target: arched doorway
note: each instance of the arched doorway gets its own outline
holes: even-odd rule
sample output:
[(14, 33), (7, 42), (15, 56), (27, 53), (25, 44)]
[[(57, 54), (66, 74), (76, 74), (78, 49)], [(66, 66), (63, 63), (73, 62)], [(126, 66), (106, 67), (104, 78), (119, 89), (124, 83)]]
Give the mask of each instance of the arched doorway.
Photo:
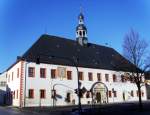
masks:
[(102, 95), (101, 97), (102, 94), (100, 92), (96, 92), (96, 96), (95, 94), (96, 99), (95, 97), (97, 103), (101, 103), (102, 101), (102, 97), (101, 99)]
[(97, 82), (93, 84), (91, 88), (92, 100), (92, 104), (109, 103), (108, 102), (108, 94), (107, 96), (108, 92), (108, 89), (106, 85), (104, 83), (100, 82)]

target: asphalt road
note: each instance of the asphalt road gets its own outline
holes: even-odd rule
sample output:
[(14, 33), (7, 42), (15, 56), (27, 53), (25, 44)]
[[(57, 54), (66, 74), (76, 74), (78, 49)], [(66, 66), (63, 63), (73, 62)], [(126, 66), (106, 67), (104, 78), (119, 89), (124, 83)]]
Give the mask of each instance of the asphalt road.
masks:
[[(93, 108), (91, 108), (91, 106), (83, 106), (83, 108), (88, 108), (90, 107), (90, 111), (85, 114), (88, 115), (150, 115), (150, 101), (145, 101), (147, 102), (143, 102), (144, 110), (141, 112), (139, 111), (138, 104), (137, 102), (123, 103), (110, 104), (102, 105), (98, 105)], [(75, 108), (73, 107), (63, 107), (47, 108), (40, 108), (42, 109), (34, 108), (30, 108), (22, 109), (11, 107), (0, 107), (0, 115), (70, 115), (72, 108)]]
[(0, 107), (0, 115), (36, 115), (36, 113), (26, 112), (22, 111), (17, 108), (5, 107)]

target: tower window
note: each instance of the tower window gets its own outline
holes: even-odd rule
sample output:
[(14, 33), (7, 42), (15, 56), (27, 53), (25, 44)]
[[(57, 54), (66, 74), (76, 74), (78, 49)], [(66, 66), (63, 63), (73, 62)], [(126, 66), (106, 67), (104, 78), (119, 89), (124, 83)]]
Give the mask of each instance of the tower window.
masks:
[(85, 36), (85, 31), (83, 31), (83, 36)]
[(82, 36), (82, 32), (80, 31), (79, 30), (79, 35)]

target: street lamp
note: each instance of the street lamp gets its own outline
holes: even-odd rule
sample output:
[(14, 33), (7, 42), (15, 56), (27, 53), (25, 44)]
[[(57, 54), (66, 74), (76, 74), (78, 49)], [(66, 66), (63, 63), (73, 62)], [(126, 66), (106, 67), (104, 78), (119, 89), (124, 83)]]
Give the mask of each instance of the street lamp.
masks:
[(56, 96), (56, 93), (55, 86), (59, 85), (65, 87), (70, 88), (68, 89), (75, 90), (72, 88), (67, 86), (67, 85), (62, 84), (58, 83), (60, 84), (57, 83), (53, 85), (53, 90), (52, 88), (53, 93), (52, 91), (53, 103), (53, 108), (54, 106), (54, 100)]
[(114, 103), (114, 92), (115, 94), (114, 88), (112, 88), (112, 92), (113, 96), (112, 94), (113, 100)]
[(73, 65), (74, 66), (76, 67), (77, 73), (77, 80), (78, 88), (77, 86), (78, 92), (77, 96), (78, 94), (78, 104), (79, 114), (80, 114), (82, 109), (81, 105), (81, 101), (80, 94), (81, 93), (80, 88), (79, 74), (79, 71), (77, 65), (78, 59), (76, 58), (73, 59), (65, 57), (58, 56), (50, 55), (49, 58), (57, 58), (66, 60), (70, 61)]
[[(78, 88), (77, 86), (78, 92), (77, 96), (78, 94), (78, 104), (79, 114), (81, 114), (82, 106), (81, 108), (81, 103), (80, 92), (81, 94), (80, 87), (79, 74), (78, 65), (77, 67), (78, 58), (73, 57), (73, 58), (74, 59), (70, 58), (59, 56), (50, 55), (40, 54), (42, 56), (48, 56), (51, 60), (51, 58), (55, 58), (62, 59), (70, 61), (73, 65), (73, 67), (74, 65), (77, 71), (77, 80)], [(39, 55), (36, 61), (38, 61), (35, 63), (40, 63), (40, 58)]]

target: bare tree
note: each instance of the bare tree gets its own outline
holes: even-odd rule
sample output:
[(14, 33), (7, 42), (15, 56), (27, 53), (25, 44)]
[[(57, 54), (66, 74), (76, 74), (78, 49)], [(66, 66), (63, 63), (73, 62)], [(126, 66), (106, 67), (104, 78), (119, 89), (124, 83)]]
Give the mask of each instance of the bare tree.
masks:
[(127, 34), (126, 35), (123, 42), (123, 53), (124, 57), (128, 60), (134, 65), (136, 66), (132, 66), (132, 68), (128, 71), (130, 71), (132, 75), (130, 76), (134, 81), (136, 83), (139, 95), (139, 107), (141, 111), (143, 108), (141, 94), (142, 94), (141, 89), (141, 88), (144, 84), (143, 77), (144, 77), (144, 73), (150, 68), (150, 62), (149, 64), (147, 60), (148, 58), (148, 50), (147, 52), (148, 45), (146, 41), (145, 40), (141, 40), (139, 35), (137, 31), (136, 33), (135, 31), (131, 29), (131, 31)]

